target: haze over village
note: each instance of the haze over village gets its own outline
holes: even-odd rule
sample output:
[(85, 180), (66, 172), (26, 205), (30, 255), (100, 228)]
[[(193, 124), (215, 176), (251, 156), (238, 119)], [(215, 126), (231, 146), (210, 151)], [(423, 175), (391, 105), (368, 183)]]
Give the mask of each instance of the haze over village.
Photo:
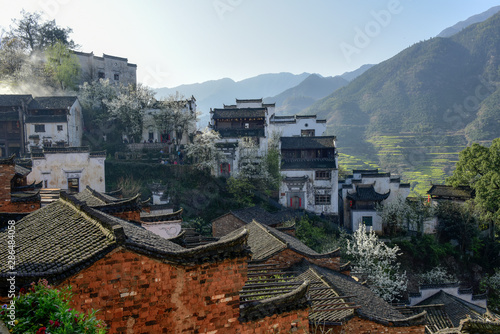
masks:
[(0, 333), (68, 333), (387, 333), (420, 334), (500, 333), (500, 90), (500, 8), (493, 1), (422, 3), (393, 0), (361, 5), (322, 1), (311, 3), (213, 0), (205, 2), (147, 1), (142, 3), (44, 0), (4, 4), (0, 16), (0, 301)]

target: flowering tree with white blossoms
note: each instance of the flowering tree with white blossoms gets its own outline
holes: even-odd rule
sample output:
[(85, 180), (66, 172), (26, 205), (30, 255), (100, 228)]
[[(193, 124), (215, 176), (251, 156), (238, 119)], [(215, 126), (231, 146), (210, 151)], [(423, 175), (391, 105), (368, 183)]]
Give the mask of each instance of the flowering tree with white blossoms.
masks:
[(388, 247), (384, 242), (380, 241), (373, 230), (367, 231), (365, 225), (361, 224), (360, 228), (353, 234), (353, 240), (348, 240), (347, 247), (347, 254), (353, 258), (353, 271), (359, 274), (363, 280), (366, 280), (370, 289), (385, 300), (391, 302), (404, 292), (407, 287), (407, 280), (405, 272), (401, 273), (399, 271), (400, 264), (396, 261), (400, 249), (398, 246)]

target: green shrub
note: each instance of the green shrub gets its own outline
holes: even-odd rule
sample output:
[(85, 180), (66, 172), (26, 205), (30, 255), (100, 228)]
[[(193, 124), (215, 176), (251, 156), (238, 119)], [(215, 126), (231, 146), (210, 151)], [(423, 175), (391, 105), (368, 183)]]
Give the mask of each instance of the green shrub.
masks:
[(34, 334), (77, 334), (81, 333), (102, 334), (106, 332), (104, 322), (95, 318), (96, 311), (93, 311), (86, 315), (71, 308), (69, 303), (72, 296), (70, 286), (60, 289), (55, 289), (50, 286), (46, 280), (41, 280), (36, 284), (33, 282), (28, 290), (22, 289), (18, 295), (12, 299), (15, 306), (15, 316), (12, 317), (7, 304), (2, 306), (0, 313), (0, 319), (5, 322), (11, 333)]

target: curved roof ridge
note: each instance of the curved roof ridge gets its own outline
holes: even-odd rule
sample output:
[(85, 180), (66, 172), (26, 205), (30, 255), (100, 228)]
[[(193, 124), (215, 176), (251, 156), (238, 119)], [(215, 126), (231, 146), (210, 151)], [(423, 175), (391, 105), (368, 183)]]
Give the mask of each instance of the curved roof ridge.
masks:
[[(318, 259), (325, 258), (336, 257), (340, 255), (340, 247), (330, 252), (321, 254), (315, 251), (303, 243), (298, 239), (279, 230), (269, 226), (264, 226), (263, 224), (256, 222), (270, 234), (281, 242), (286, 245), (286, 247), (300, 254), (313, 259)], [(300, 245), (301, 248), (295, 247)]]
[(270, 315), (300, 309), (304, 309), (309, 307), (309, 303), (307, 299), (307, 293), (310, 285), (309, 281), (305, 281), (295, 289), (291, 291), (274, 297), (250, 302), (244, 305), (240, 309), (240, 321), (244, 322), (251, 321), (270, 316)]
[(96, 208), (108, 207), (117, 206), (121, 206), (125, 204), (136, 203), (137, 203), (138, 200), (140, 196), (140, 194), (138, 194), (133, 197), (113, 202), (108, 203), (103, 205), (93, 206), (91, 207)]

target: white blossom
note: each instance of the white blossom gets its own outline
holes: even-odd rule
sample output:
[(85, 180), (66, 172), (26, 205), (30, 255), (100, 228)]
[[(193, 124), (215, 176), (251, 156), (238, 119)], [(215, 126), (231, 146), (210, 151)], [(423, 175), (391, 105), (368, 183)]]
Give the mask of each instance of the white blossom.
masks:
[(399, 270), (400, 265), (397, 261), (399, 246), (389, 247), (379, 239), (373, 230), (366, 232), (366, 227), (363, 223), (358, 230), (354, 232), (352, 241), (348, 240), (347, 245), (347, 254), (353, 256), (353, 271), (360, 274), (362, 279), (367, 281), (369, 288), (389, 303), (406, 290), (407, 286), (406, 272), (400, 273)]

